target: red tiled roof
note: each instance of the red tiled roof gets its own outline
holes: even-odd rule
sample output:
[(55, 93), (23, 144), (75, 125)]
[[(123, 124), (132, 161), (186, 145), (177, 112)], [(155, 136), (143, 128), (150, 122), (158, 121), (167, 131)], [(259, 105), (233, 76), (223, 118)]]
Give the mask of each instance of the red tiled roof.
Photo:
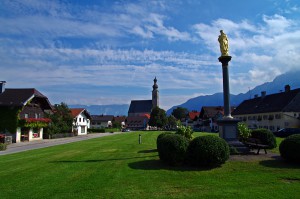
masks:
[(78, 115), (86, 109), (83, 108), (71, 108), (70, 111), (71, 109), (71, 114), (74, 118), (78, 116)]
[(197, 117), (200, 115), (200, 112), (189, 112), (189, 118), (192, 120), (196, 119), (194, 118)]

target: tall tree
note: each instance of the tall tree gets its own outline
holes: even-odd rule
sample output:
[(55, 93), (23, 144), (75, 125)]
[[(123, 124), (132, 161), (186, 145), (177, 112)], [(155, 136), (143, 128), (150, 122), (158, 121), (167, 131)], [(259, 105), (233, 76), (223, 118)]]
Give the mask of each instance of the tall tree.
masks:
[(172, 111), (172, 115), (177, 119), (182, 120), (180, 119), (186, 118), (187, 115), (189, 111), (188, 110), (188, 109), (182, 107), (178, 107)]
[(73, 120), (70, 109), (68, 108), (67, 104), (63, 103), (55, 105), (53, 114), (49, 114), (48, 116), (51, 120), (52, 121), (50, 125), (47, 130), (47, 133), (51, 134), (66, 133), (70, 133), (72, 130)]
[(150, 117), (149, 124), (151, 126), (155, 126), (159, 128), (160, 128), (164, 127), (167, 123), (167, 119), (166, 112), (165, 110), (158, 108), (160, 107), (156, 107), (152, 109)]
[(177, 125), (177, 120), (173, 115), (169, 115), (171, 116), (168, 116), (167, 120), (168, 118), (168, 120), (167, 124), (169, 129), (176, 129)]

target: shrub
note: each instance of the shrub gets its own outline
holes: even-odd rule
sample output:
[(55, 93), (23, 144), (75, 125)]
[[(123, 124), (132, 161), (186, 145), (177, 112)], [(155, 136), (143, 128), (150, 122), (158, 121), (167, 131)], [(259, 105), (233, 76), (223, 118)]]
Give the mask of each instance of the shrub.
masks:
[(178, 134), (185, 137), (189, 140), (192, 140), (193, 138), (193, 134), (192, 136), (193, 132), (193, 129), (192, 131), (191, 127), (188, 126), (188, 127), (183, 126), (179, 126), (176, 131), (176, 134)]
[(270, 131), (266, 129), (256, 129), (252, 131), (251, 136), (253, 138), (259, 139), (261, 142), (261, 144), (268, 145), (268, 149), (271, 149), (276, 148), (277, 144), (276, 143), (276, 139), (273, 133)]
[(230, 152), (229, 147), (225, 140), (221, 138), (216, 136), (212, 136), (208, 135), (209, 136), (201, 136), (196, 138), (192, 140), (188, 148), (187, 153), (187, 160), (189, 164), (196, 166), (218, 166), (222, 164), (227, 160), (228, 160)]
[(6, 150), (7, 146), (7, 144), (5, 143), (0, 143), (0, 151), (2, 151)]
[(294, 135), (288, 136), (287, 138), (282, 141), (279, 147), (279, 152), (280, 150), (281, 157), (289, 161), (294, 162), (300, 163), (300, 152), (299, 154), (300, 148), (300, 134), (296, 134)]
[(242, 122), (239, 122), (238, 125), (238, 130), (240, 141), (244, 142), (245, 141), (250, 137), (251, 137), (251, 130), (246, 126), (248, 125)]
[(180, 135), (172, 134), (166, 134), (157, 139), (158, 143), (157, 147), (159, 156), (162, 161), (165, 162), (170, 165), (178, 165), (182, 164), (185, 158), (186, 151), (189, 143), (188, 139)]

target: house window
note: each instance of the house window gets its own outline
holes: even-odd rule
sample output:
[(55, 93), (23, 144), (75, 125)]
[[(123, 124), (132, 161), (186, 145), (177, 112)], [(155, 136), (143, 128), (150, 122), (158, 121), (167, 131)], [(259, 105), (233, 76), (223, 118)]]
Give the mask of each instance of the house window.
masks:
[(263, 120), (267, 120), (268, 119), (268, 115), (263, 115)]
[(25, 118), (28, 118), (28, 114), (26, 112), (24, 115)]
[(81, 118), (79, 118), (79, 122), (81, 122)]
[(281, 119), (281, 115), (279, 114), (275, 114), (275, 119)]
[(85, 122), (85, 118), (83, 118), (83, 122)]

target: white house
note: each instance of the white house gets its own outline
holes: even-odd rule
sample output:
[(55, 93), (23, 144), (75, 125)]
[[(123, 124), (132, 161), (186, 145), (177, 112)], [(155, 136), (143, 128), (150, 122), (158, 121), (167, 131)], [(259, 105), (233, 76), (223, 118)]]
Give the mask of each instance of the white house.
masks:
[(90, 121), (91, 117), (87, 110), (83, 108), (73, 108), (69, 110), (71, 110), (71, 113), (73, 117), (73, 121), (72, 132), (73, 132), (77, 135), (86, 135), (87, 133), (87, 129), (90, 128)]

